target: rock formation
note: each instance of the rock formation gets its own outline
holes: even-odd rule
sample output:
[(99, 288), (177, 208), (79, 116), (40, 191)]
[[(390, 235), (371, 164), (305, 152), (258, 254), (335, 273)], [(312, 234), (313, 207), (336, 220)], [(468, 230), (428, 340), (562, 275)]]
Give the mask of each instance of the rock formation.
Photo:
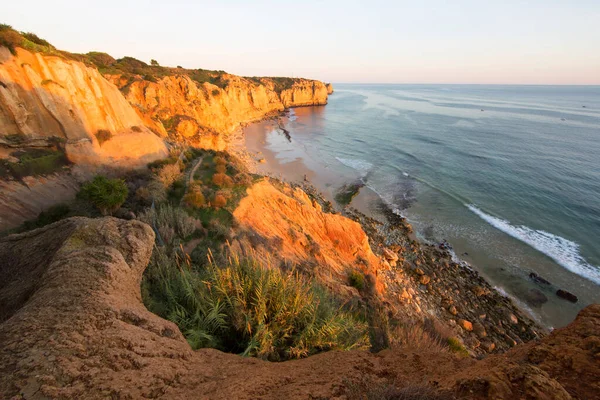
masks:
[[(14, 57), (6, 47), (0, 47), (0, 145), (9, 146), (15, 141), (22, 147), (33, 145), (38, 147), (52, 139), (65, 142), (66, 154), (72, 162), (86, 164), (105, 164), (127, 166), (138, 166), (166, 156), (167, 150), (162, 140), (145, 127), (142, 121), (117, 88), (106, 80), (96, 69), (75, 61), (34, 53), (18, 48)], [(95, 135), (100, 131), (105, 131), (109, 137), (101, 146)]]
[(390, 381), (401, 388), (427, 384), (440, 393), (475, 399), (600, 399), (600, 305), (591, 306), (580, 313), (575, 322), (541, 340), (518, 346), (503, 355), (492, 355), (480, 361), (430, 349), (417, 350), (407, 346), (374, 354), (363, 351), (331, 352), (293, 362), (271, 363), (210, 350), (192, 351), (175, 325), (148, 312), (141, 302), (140, 279), (154, 244), (154, 233), (143, 223), (106, 217), (101, 219), (72, 218), (26, 233), (0, 239), (0, 397), (35, 399), (60, 398), (209, 398), (213, 399), (344, 398), (348, 383), (355, 380)]
[(180, 141), (185, 141), (199, 147), (223, 150), (227, 144), (225, 137), (243, 125), (280, 112), (289, 107), (321, 105), (327, 104), (327, 89), (322, 82), (303, 79), (290, 80), (289, 88), (278, 91), (273, 80), (269, 78), (261, 78), (257, 81), (228, 74), (221, 75), (221, 80), (227, 83), (224, 88), (205, 82), (201, 84), (193, 80), (188, 76), (179, 74), (165, 77), (156, 81), (140, 80), (130, 83), (117, 76), (109, 77), (119, 85), (127, 85), (126, 98), (133, 105), (146, 124), (159, 134)]

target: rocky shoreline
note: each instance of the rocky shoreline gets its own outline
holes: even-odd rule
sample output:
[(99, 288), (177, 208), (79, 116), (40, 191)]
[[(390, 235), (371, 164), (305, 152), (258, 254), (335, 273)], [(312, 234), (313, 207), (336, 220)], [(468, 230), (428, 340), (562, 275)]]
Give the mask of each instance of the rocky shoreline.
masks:
[[(299, 187), (318, 203), (324, 212), (338, 213), (360, 223), (367, 235), (373, 252), (385, 260), (383, 270), (379, 271), (377, 278), (383, 283), (384, 289), (381, 299), (381, 304), (391, 320), (401, 324), (422, 322), (433, 317), (446, 325), (472, 355), (477, 356), (505, 351), (518, 344), (543, 337), (547, 332), (514, 304), (509, 298), (502, 295), (479, 274), (465, 263), (457, 261), (448, 248), (418, 242), (410, 225), (406, 219), (396, 214), (382, 201), (378, 206), (378, 213), (383, 219), (366, 215), (357, 209), (345, 206), (340, 210), (305, 178), (301, 181), (291, 182), (292, 187)], [(242, 131), (231, 151), (245, 163), (250, 171), (258, 173), (261, 158), (244, 147)], [(352, 184), (348, 191), (353, 198), (361, 189)], [(265, 175), (282, 177), (275, 170)]]
[[(368, 216), (351, 207), (345, 207), (341, 214), (360, 223), (369, 238), (371, 247), (375, 254), (387, 260), (388, 267), (378, 275), (386, 288), (383, 302), (391, 317), (401, 321), (420, 321), (433, 316), (449, 325), (471, 353), (477, 356), (505, 351), (519, 344), (545, 336), (548, 332), (532, 320), (507, 297), (502, 295), (477, 272), (465, 263), (456, 261), (450, 251), (442, 246), (421, 243), (414, 237), (412, 227), (405, 218), (398, 216), (382, 202), (381, 209), (386, 217), (385, 223)], [(312, 197), (318, 200), (324, 211), (333, 212), (334, 206), (321, 196), (315, 187), (304, 181), (300, 186)]]

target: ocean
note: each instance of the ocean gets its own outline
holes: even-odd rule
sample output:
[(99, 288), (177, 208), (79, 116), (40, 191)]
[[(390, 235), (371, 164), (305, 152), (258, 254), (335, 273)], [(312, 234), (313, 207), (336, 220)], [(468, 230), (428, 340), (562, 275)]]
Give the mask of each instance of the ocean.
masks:
[[(361, 85), (337, 84), (327, 106), (293, 109), (285, 124), (291, 138), (287, 139), (274, 124), (250, 127), (245, 135), (252, 135), (261, 129), (264, 136), (264, 151), (272, 153), (280, 165), (302, 163), (316, 178), (316, 187), (332, 195), (343, 184), (359, 179), (374, 193), (411, 222), (421, 240), (436, 243), (446, 239), (453, 247), (454, 253), (484, 275), (492, 285), (508, 296), (541, 323), (549, 327), (565, 326), (587, 304), (600, 302), (600, 122), (600, 86), (384, 85)], [(580, 300), (574, 304), (557, 297), (554, 292), (560, 288), (577, 295)], [(552, 283), (547, 285), (533, 282), (529, 276), (532, 271)], [(539, 305), (540, 293), (549, 300)]]

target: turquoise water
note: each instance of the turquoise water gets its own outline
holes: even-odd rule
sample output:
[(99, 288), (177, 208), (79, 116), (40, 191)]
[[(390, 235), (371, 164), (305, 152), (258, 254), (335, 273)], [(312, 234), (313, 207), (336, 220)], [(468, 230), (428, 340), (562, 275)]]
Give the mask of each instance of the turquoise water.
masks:
[[(361, 179), (382, 198), (412, 222), (422, 239), (432, 241), (449, 240), (458, 257), (469, 262), (501, 290), (506, 292), (547, 325), (560, 326), (568, 323), (583, 306), (600, 300), (600, 98), (600, 87), (437, 85), (343, 85), (339, 84), (326, 107), (296, 109), (287, 126), (293, 139), (288, 146), (301, 149), (307, 165), (339, 172), (341, 181), (352, 175)], [(526, 293), (532, 289), (540, 290), (550, 300), (542, 306), (528, 303)], [(581, 298), (577, 304), (568, 303), (553, 295), (557, 288), (569, 290)], [(553, 283), (552, 287), (538, 286), (527, 277), (532, 270)], [(342, 181), (327, 184), (341, 185)]]

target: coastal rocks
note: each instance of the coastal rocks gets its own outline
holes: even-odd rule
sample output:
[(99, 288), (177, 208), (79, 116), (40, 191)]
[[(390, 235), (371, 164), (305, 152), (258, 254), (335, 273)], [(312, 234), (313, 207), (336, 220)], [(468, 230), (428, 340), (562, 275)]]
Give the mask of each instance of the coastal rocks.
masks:
[(419, 280), (419, 282), (423, 285), (428, 285), (430, 283), (431, 279), (430, 277), (426, 275), (422, 275)]
[(545, 279), (534, 272), (532, 272), (529, 274), (529, 278), (536, 283), (543, 285), (551, 285), (551, 283)]
[(467, 331), (473, 331), (473, 324), (467, 320), (461, 319), (457, 321), (459, 325), (460, 326)]
[(326, 83), (327, 94), (328, 93), (330, 95), (334, 93), (333, 85), (330, 83)]
[(398, 259), (398, 255), (389, 249), (385, 248), (381, 251), (385, 259), (390, 265), (391, 267), (395, 267), (397, 263)]
[(561, 289), (558, 289), (556, 293), (557, 296), (563, 299), (573, 303), (577, 303), (578, 301), (578, 297), (575, 295), (565, 290)]

